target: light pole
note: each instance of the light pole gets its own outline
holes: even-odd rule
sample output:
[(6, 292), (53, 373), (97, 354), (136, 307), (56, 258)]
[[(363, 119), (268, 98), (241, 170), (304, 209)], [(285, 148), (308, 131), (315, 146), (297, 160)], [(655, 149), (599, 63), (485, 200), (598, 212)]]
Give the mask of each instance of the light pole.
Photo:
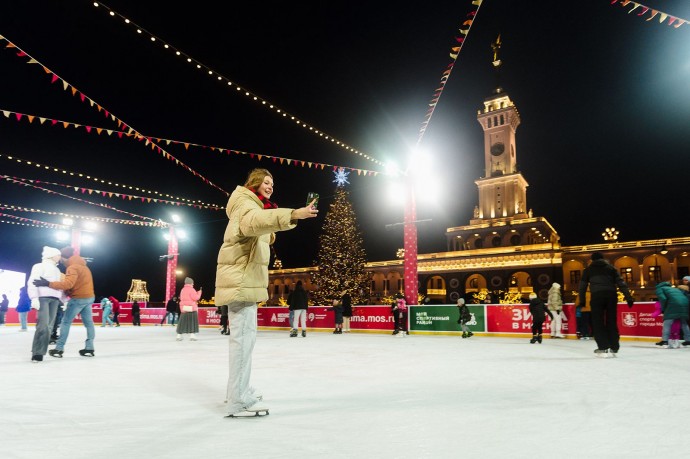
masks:
[(178, 223), (182, 220), (176, 215), (172, 215), (173, 224), (168, 224), (168, 232), (165, 236), (168, 241), (168, 247), (167, 254), (160, 259), (167, 259), (166, 280), (165, 302), (167, 303), (171, 298), (175, 296), (176, 292), (177, 263), (179, 254), (179, 249), (178, 236), (184, 236), (175, 226), (174, 223)]
[(414, 184), (408, 175), (406, 182), (406, 200), (404, 216), (404, 275), (405, 285), (404, 292), (405, 300), (408, 305), (418, 305), (418, 295), (417, 244), (416, 207)]

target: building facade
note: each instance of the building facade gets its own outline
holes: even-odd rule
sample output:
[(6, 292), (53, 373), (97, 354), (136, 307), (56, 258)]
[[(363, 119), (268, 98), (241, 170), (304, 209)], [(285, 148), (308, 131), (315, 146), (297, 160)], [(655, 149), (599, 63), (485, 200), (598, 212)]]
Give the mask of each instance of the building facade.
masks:
[[(545, 217), (535, 216), (527, 206), (527, 182), (518, 169), (516, 131), (520, 123), (519, 112), (507, 93), (499, 85), (484, 102), (476, 117), (484, 132), (485, 176), (475, 181), (478, 189), (478, 201), (468, 225), (446, 228), (447, 252), (418, 254), (419, 294), (434, 303), (453, 304), (462, 296), (469, 303), (516, 303), (527, 302), (528, 293), (536, 292), (544, 301), (553, 282), (562, 284), (565, 302), (574, 302), (582, 273), (594, 251), (600, 251), (618, 270), (629, 286), (636, 301), (654, 301), (656, 282), (669, 281), (674, 284), (690, 273), (690, 237), (643, 241), (594, 243), (590, 245), (561, 247), (558, 233)], [(404, 269), (402, 259), (367, 263), (366, 268), (370, 275), (369, 304), (379, 304), (387, 297), (404, 290)], [(269, 304), (277, 304), (280, 298), (285, 298), (297, 280), (301, 280), (309, 291), (318, 287), (311, 284), (310, 274), (318, 267), (269, 271)], [(494, 67), (501, 67), (495, 54)]]

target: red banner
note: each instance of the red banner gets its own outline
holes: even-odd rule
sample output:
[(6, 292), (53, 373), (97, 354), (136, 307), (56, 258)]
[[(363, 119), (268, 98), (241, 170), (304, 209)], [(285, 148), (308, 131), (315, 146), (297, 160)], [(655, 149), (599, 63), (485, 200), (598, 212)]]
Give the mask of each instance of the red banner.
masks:
[[(393, 319), (390, 306), (357, 306), (353, 308), (353, 315), (351, 319), (350, 326), (351, 330), (393, 330)], [(265, 328), (289, 328), (289, 311), (287, 307), (262, 307), (258, 309), (258, 326)], [(334, 329), (335, 325), (334, 311), (331, 307), (318, 306), (308, 307), (307, 314), (307, 328), (326, 329)]]

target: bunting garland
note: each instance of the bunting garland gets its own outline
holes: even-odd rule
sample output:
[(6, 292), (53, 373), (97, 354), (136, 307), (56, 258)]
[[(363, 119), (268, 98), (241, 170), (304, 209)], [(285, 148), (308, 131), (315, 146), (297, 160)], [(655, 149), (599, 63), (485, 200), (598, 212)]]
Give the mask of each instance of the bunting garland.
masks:
[(0, 223), (4, 223), (17, 224), (25, 226), (31, 226), (44, 228), (59, 229), (68, 229), (68, 227), (63, 225), (36, 220), (26, 218), (4, 213), (0, 213), (0, 217), (5, 217), (16, 220), (20, 223), (15, 222), (0, 220)]
[[(100, 195), (106, 198), (114, 198), (131, 201), (133, 200), (137, 200), (143, 203), (166, 204), (180, 206), (184, 205), (200, 209), (202, 208), (225, 211), (225, 206), (204, 206), (196, 204), (161, 199), (114, 192), (106, 191), (83, 187), (76, 186), (53, 182), (15, 177), (11, 177), (13, 179), (20, 180), (26, 182), (38, 184), (57, 186), (70, 189), (77, 192)], [(10, 176), (0, 176), (3, 177), (8, 177)]]
[(435, 110), (437, 104), (440, 99), (446, 84), (454, 67), (456, 61), (478, 12), (481, 6), (483, 0), (474, 0), (470, 3), (476, 8), (465, 16), (469, 19), (466, 19), (459, 28), (460, 36), (455, 36), (455, 41), (458, 45), (451, 47), (450, 54), (451, 61), (442, 73), (439, 86), (434, 90), (434, 94), (428, 105), (424, 120), (419, 131), (417, 145), (420, 144), (425, 133), (428, 125)]
[[(14, 54), (20, 58), (28, 58), (27, 64), (37, 64), (41, 65), (45, 73), (51, 75), (51, 83), (62, 82), (63, 90), (70, 90), (73, 96), (79, 95), (82, 102), (88, 100), (90, 106), (95, 107), (97, 111), (103, 112), (106, 117), (109, 117), (116, 122), (121, 131), (130, 133), (142, 139), (146, 138), (133, 128), (122, 121), (111, 113), (107, 111), (84, 93), (60, 77), (47, 67), (41, 64), (35, 59), (22, 50), (18, 46), (11, 42), (4, 36), (0, 35), (0, 40), (7, 42), (6, 48), (11, 48), (19, 50)], [(231, 194), (212, 182), (208, 179), (181, 161), (147, 138), (146, 145), (148, 146), (151, 142), (151, 149), (155, 150), (165, 158), (172, 161), (177, 165), (185, 169), (193, 175), (199, 178), (207, 184), (223, 192), (227, 197)]]
[(293, 115), (291, 115), (266, 100), (246, 89), (239, 86), (220, 73), (215, 71), (206, 65), (186, 54), (145, 29), (103, 3), (99, 2), (92, 3), (96, 8), (101, 7), (105, 9), (111, 17), (116, 17), (120, 19), (128, 26), (134, 26), (136, 33), (148, 38), (148, 40), (154, 43), (161, 43), (163, 49), (169, 51), (174, 52), (176, 56), (183, 58), (185, 62), (189, 63), (199, 70), (203, 70), (208, 76), (226, 84), (230, 88), (234, 87), (237, 92), (247, 97), (251, 100), (273, 111), (278, 115), (296, 123), (299, 126), (307, 129), (314, 134), (343, 148), (348, 151), (360, 156), (381, 166), (385, 166), (383, 162), (376, 159), (319, 130)]
[(672, 26), (677, 29), (686, 23), (690, 22), (689, 20), (679, 18), (644, 5), (630, 0), (610, 0), (611, 5), (618, 3), (622, 7), (630, 5), (633, 7), (628, 11), (628, 15), (634, 11), (638, 11), (636, 15), (640, 17), (649, 13), (649, 17), (645, 21), (650, 21), (658, 16), (659, 23), (664, 23), (668, 18), (667, 25)]
[(87, 204), (105, 208), (120, 213), (126, 214), (139, 219), (151, 221), (159, 221), (156, 219), (142, 216), (132, 213), (120, 210), (111, 206), (105, 204), (101, 204), (63, 194), (52, 190), (35, 185), (29, 180), (3, 175), (0, 175), (0, 178), (12, 183), (37, 189), (45, 192), (49, 194), (53, 194)]
[[(160, 220), (151, 222), (147, 221), (129, 220), (118, 219), (103, 217), (87, 217), (60, 212), (46, 211), (39, 209), (29, 208), (0, 203), (0, 209), (17, 211), (22, 212), (38, 213), (55, 216), (59, 216), (68, 218), (102, 222), (128, 225), (154, 227), (163, 228), (169, 226)], [(58, 224), (48, 223), (51, 225), (62, 226)]]
[(244, 155), (260, 161), (264, 158), (269, 158), (274, 160), (279, 159), (281, 166), (285, 161), (288, 166), (292, 164), (315, 169), (319, 168), (323, 170), (325, 167), (334, 168), (343, 168), (361, 175), (368, 176), (378, 176), (381, 172), (325, 163), (307, 162), (299, 160), (263, 154), (249, 152), (223, 147), (210, 146), (196, 143), (151, 136), (144, 136), (136, 133), (118, 131), (104, 128), (89, 126), (85, 126), (72, 122), (60, 120), (17, 112), (9, 110), (0, 109), (0, 111), (6, 119), (13, 120), (20, 122), (26, 120), (31, 124), (37, 119), (42, 126), (47, 122), (52, 126), (61, 126), (66, 129), (70, 127), (77, 128), (83, 127), (87, 133), (95, 132), (96, 136), (104, 133), (110, 136), (115, 133), (120, 140), (124, 137), (131, 138), (148, 143), (159, 142), (168, 145), (172, 144), (181, 145), (187, 150), (191, 147), (205, 149), (220, 153)]
[(225, 206), (204, 203), (200, 201), (181, 198), (162, 193), (128, 185), (116, 183), (81, 173), (77, 173), (51, 166), (44, 165), (39, 163), (22, 159), (14, 156), (10, 156), (0, 153), (0, 159), (5, 159), (29, 166), (34, 166), (40, 169), (51, 170), (54, 172), (90, 180), (113, 186), (131, 189), (159, 196), (162, 196), (174, 199), (178, 201), (186, 201), (179, 204), (184, 205), (193, 205), (200, 208), (225, 209)]

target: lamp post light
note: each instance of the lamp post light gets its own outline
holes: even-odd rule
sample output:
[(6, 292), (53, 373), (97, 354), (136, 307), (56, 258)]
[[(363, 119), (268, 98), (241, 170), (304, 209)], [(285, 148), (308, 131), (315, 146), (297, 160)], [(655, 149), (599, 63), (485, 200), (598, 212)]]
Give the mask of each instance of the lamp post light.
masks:
[(93, 222), (85, 222), (83, 230), (77, 226), (72, 218), (64, 218), (62, 223), (70, 229), (69, 237), (65, 232), (59, 232), (56, 239), (60, 242), (70, 240), (70, 245), (74, 250), (75, 255), (80, 256), (80, 252), (82, 243), (89, 244), (93, 242), (93, 237), (89, 234), (84, 234), (84, 232), (88, 233), (97, 230), (97, 225)]
[(618, 240), (619, 231), (617, 230), (613, 227), (609, 228), (605, 228), (605, 230), (602, 234), (603, 237), (605, 241), (613, 241)]

